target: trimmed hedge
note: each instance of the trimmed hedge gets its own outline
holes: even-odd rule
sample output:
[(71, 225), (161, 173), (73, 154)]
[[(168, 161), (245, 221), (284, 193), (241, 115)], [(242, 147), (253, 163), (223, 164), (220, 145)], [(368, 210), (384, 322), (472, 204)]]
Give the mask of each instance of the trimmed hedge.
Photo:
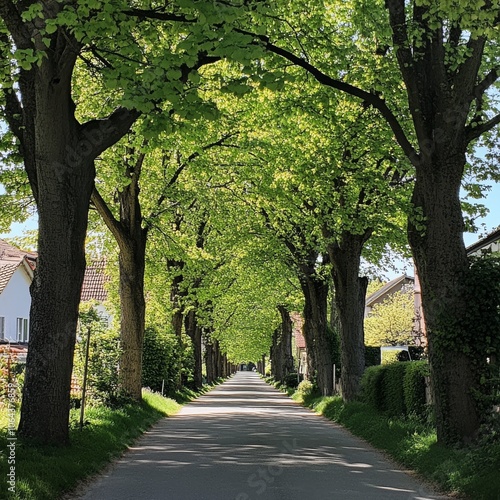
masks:
[(401, 416), (406, 414), (406, 408), (404, 390), (404, 379), (407, 366), (407, 362), (399, 362), (387, 365), (385, 368), (383, 391), (384, 403), (387, 413), (392, 416)]
[(424, 420), (427, 416), (427, 410), (425, 387), (425, 378), (428, 374), (428, 365), (426, 361), (418, 361), (414, 362), (399, 362), (386, 365), (373, 366), (366, 369), (361, 382), (363, 401), (380, 411), (386, 412), (390, 416), (407, 416), (411, 415)]
[(406, 408), (406, 413), (409, 415), (414, 415), (422, 418), (425, 416), (427, 407), (426, 400), (426, 390), (425, 377), (429, 375), (429, 367), (426, 361), (422, 361), (418, 362), (412, 362), (407, 364), (403, 382), (404, 396)]

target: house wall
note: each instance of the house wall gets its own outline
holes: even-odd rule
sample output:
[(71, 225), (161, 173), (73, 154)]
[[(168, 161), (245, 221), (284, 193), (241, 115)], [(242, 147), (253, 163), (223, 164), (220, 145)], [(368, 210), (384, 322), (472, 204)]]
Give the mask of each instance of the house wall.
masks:
[(17, 318), (29, 318), (29, 314), (31, 303), (31, 297), (29, 292), (29, 288), (31, 281), (27, 273), (22, 264), (12, 276), (4, 290), (0, 295), (0, 317), (5, 317), (4, 330), (4, 336), (6, 340), (17, 341)]

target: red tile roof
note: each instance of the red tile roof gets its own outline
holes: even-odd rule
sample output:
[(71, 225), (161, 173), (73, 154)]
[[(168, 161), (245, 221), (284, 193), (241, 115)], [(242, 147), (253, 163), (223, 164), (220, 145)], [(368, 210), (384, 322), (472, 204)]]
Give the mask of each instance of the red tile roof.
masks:
[(2, 293), (20, 264), (19, 262), (0, 261), (0, 293)]
[(28, 265), (31, 270), (34, 270), (36, 262), (37, 253), (23, 251), (11, 245), (4, 240), (0, 239), (0, 293), (2, 293), (17, 269), (23, 262)]
[(100, 260), (87, 265), (84, 277), (81, 294), (81, 300), (84, 301), (95, 300), (101, 302), (107, 300), (107, 293), (105, 285), (110, 279), (105, 273), (106, 261), (104, 260)]

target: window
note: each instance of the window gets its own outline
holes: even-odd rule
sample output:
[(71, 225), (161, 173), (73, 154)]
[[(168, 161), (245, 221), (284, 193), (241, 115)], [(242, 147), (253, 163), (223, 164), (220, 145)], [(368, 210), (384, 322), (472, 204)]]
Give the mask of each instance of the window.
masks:
[(20, 342), (28, 342), (29, 336), (28, 323), (28, 319), (24, 318), (17, 318), (17, 341)]
[(0, 317), (0, 340), (4, 340), (5, 338), (5, 317)]

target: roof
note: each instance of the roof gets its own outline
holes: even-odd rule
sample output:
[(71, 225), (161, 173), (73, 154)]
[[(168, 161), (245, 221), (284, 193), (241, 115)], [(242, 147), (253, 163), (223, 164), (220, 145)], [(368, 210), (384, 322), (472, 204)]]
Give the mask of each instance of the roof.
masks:
[(399, 276), (385, 284), (382, 288), (371, 294), (366, 298), (365, 305), (367, 307), (371, 307), (378, 300), (385, 295), (390, 293), (392, 289), (396, 288), (398, 286), (402, 286), (407, 283), (414, 283), (414, 277), (404, 274)]
[(24, 257), (32, 270), (35, 268), (37, 256), (36, 252), (22, 250), (10, 244), (6, 241), (0, 238), (0, 261), (11, 261), (20, 262)]
[(4, 240), (0, 239), (0, 292), (1, 294), (16, 271), (19, 267), (24, 265), (26, 272), (32, 278), (32, 273), (36, 264), (36, 253), (23, 251), (11, 245)]
[(13, 275), (17, 269), (19, 267), (20, 263), (5, 261), (0, 261), (0, 295), (6, 287)]
[(81, 294), (81, 301), (86, 301), (95, 300), (101, 302), (107, 300), (107, 291), (104, 285), (109, 281), (109, 277), (105, 272), (106, 262), (103, 258), (103, 260), (93, 262), (86, 267)]
[(485, 237), (479, 240), (466, 248), (467, 253), (468, 255), (472, 254), (478, 250), (500, 239), (500, 226)]

